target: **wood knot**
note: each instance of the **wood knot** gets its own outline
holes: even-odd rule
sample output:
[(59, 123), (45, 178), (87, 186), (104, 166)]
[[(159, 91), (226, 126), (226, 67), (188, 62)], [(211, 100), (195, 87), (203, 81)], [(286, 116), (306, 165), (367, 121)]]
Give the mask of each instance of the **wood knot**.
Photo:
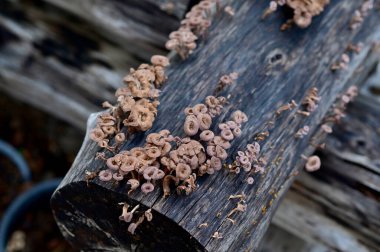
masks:
[(280, 49), (277, 48), (273, 50), (266, 56), (265, 62), (266, 68), (266, 75), (276, 75), (280, 73), (285, 67), (287, 60), (287, 55)]

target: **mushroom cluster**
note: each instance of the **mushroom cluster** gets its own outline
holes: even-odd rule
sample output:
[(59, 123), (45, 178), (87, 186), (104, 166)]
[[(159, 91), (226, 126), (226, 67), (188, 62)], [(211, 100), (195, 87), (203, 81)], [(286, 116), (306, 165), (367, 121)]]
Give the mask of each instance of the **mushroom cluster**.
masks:
[(223, 75), (219, 80), (218, 84), (216, 88), (216, 93), (218, 93), (222, 91), (225, 87), (230, 86), (235, 82), (238, 77), (238, 73), (237, 72), (233, 72), (227, 75)]
[(358, 89), (356, 86), (352, 86), (347, 89), (347, 90), (339, 99), (333, 106), (331, 115), (330, 115), (323, 121), (328, 122), (332, 122), (336, 123), (340, 122), (341, 118), (345, 116), (344, 110), (345, 112), (347, 105), (347, 104), (354, 100), (354, 99), (358, 94)]
[(304, 136), (308, 135), (310, 128), (309, 126), (305, 125), (296, 132), (295, 135), (296, 138), (301, 138), (301, 140)]
[(357, 29), (363, 22), (365, 17), (367, 16), (369, 11), (373, 8), (374, 4), (374, 0), (365, 0), (359, 9), (355, 11), (349, 25), (350, 29), (353, 30)]
[(308, 91), (306, 96), (302, 102), (302, 105), (304, 105), (307, 111), (307, 112), (311, 112), (315, 111), (318, 106), (318, 103), (322, 97), (318, 96), (318, 89), (315, 87), (313, 87)]
[[(241, 168), (246, 172), (255, 173), (261, 173), (261, 175), (264, 171), (264, 167), (267, 163), (265, 159), (263, 157), (259, 157), (260, 152), (261, 148), (259, 143), (257, 142), (253, 142), (252, 144), (248, 144), (245, 151), (238, 151), (237, 156), (236, 156), (234, 165), (230, 165), (230, 171), (235, 173), (239, 173)], [(253, 178), (249, 177), (247, 180), (248, 183), (251, 184), (253, 183)]]
[(96, 142), (100, 147), (112, 150), (109, 144), (110, 138), (114, 137), (116, 144), (122, 143), (126, 137), (125, 133), (121, 132), (121, 125), (128, 126), (128, 132), (139, 131), (145, 131), (151, 128), (157, 113), (159, 91), (158, 88), (163, 84), (166, 79), (164, 69), (170, 64), (167, 57), (156, 55), (151, 58), (151, 65), (147, 64), (141, 64), (136, 70), (132, 68), (129, 74), (123, 79), (127, 86), (119, 88), (116, 92), (117, 104), (112, 106), (109, 102), (104, 102), (102, 105), (110, 110), (98, 116), (97, 121), (97, 126), (90, 132), (90, 138)]
[(311, 23), (313, 17), (319, 15), (323, 11), (325, 6), (329, 4), (330, 0), (275, 0), (270, 2), (268, 8), (264, 14), (264, 17), (273, 12), (276, 11), (278, 6), (283, 6), (285, 5), (293, 9), (293, 17), (291, 21), (295, 23), (298, 27), (303, 28), (308, 27)]
[(169, 39), (166, 44), (166, 48), (169, 50), (175, 50), (179, 54), (182, 59), (186, 59), (193, 51), (197, 46), (195, 41), (199, 38), (197, 37), (204, 35), (208, 28), (211, 24), (211, 15), (213, 11), (216, 7), (217, 1), (215, 0), (204, 0), (192, 7), (191, 11), (186, 14), (185, 19), (181, 21), (181, 25), (179, 29), (169, 34)]
[(221, 113), (223, 106), (226, 102), (226, 98), (222, 97), (207, 96), (205, 102), (185, 109), (186, 118), (184, 124), (184, 131), (187, 136), (183, 138), (171, 135), (170, 130), (161, 130), (160, 132), (147, 135), (145, 143), (143, 147), (135, 147), (129, 150), (122, 151), (106, 160), (107, 169), (103, 170), (99, 172), (99, 179), (103, 181), (117, 181), (126, 180), (131, 192), (140, 187), (141, 191), (146, 194), (152, 192), (161, 180), (165, 197), (170, 195), (171, 187), (175, 187), (178, 194), (189, 194), (196, 189), (196, 181), (197, 175), (212, 174), (222, 168), (223, 161), (227, 159), (227, 149), (231, 146), (230, 141), (241, 135), (241, 124), (248, 120), (247, 116), (241, 111), (235, 111), (232, 115), (232, 120), (219, 124), (220, 136), (210, 130), (212, 123), (212, 119)]

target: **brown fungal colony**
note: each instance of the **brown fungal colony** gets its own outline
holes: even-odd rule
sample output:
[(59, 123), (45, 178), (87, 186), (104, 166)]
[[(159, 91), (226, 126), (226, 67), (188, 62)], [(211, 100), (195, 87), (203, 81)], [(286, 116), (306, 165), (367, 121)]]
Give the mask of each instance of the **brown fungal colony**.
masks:
[[(216, 97), (210, 96), (206, 98), (205, 104), (199, 104), (185, 109), (186, 117), (184, 125), (184, 131), (188, 137), (182, 138), (172, 136), (169, 131), (165, 130), (155, 133), (149, 134), (146, 140), (147, 142), (143, 148), (134, 148), (129, 151), (122, 152), (107, 160), (108, 170), (102, 171), (98, 174), (101, 180), (104, 173), (108, 173), (106, 182), (115, 178), (115, 174), (120, 174), (124, 177), (133, 177), (128, 180), (128, 184), (131, 185), (131, 190), (138, 188), (141, 183), (145, 181), (141, 186), (141, 190), (145, 193), (153, 192), (157, 180), (163, 179), (163, 183), (164, 197), (170, 194), (170, 186), (176, 186), (177, 193), (182, 194), (188, 194), (196, 189), (196, 174), (201, 175), (206, 173), (211, 174), (222, 168), (222, 163), (227, 157), (226, 149), (230, 147), (230, 141), (241, 133), (241, 123), (248, 121), (246, 115), (240, 111), (235, 111), (232, 116), (232, 120), (218, 126), (221, 130), (220, 135), (216, 135), (210, 128), (212, 123), (212, 118), (220, 114), (223, 104), (227, 101), (222, 97)], [(129, 212), (123, 206), (123, 220), (129, 222), (136, 208)], [(137, 222), (130, 224), (128, 231), (133, 233), (139, 224), (143, 221), (144, 217), (139, 217)], [(199, 140), (192, 139), (195, 135), (198, 135)], [(132, 178), (134, 177), (140, 177), (142, 181)], [(203, 146), (206, 145), (207, 152)], [(172, 148), (174, 144), (177, 148)]]
[(345, 50), (345, 52), (340, 56), (339, 60), (332, 64), (330, 68), (330, 70), (334, 71), (341, 70), (339, 69), (343, 70), (347, 69), (349, 64), (351, 60), (349, 54), (350, 56), (350, 52), (352, 52), (356, 54), (359, 54), (361, 51), (363, 47), (363, 43), (360, 42), (355, 45), (356, 44), (349, 43)]
[(220, 93), (223, 89), (227, 87), (232, 85), (237, 79), (238, 78), (238, 74), (237, 72), (233, 72), (227, 75), (224, 75), (220, 78), (216, 88), (215, 91), (216, 94)]
[[(213, 118), (221, 114), (223, 106), (226, 102), (226, 98), (220, 97), (208, 96), (203, 103), (185, 109), (186, 117), (183, 128), (186, 137), (183, 138), (171, 135), (170, 130), (162, 130), (157, 133), (152, 133), (147, 135), (145, 143), (143, 147), (135, 147), (129, 150), (122, 151), (113, 156), (106, 159), (106, 169), (99, 172), (99, 179), (106, 182), (113, 181), (117, 182), (123, 180), (127, 181), (127, 186), (130, 188), (129, 193), (139, 188), (146, 194), (151, 193), (162, 182), (164, 197), (169, 196), (173, 187), (178, 194), (188, 195), (197, 188), (196, 182), (197, 176), (201, 176), (205, 174), (213, 174), (221, 169), (224, 161), (228, 158), (227, 150), (231, 147), (231, 141), (235, 138), (241, 135), (241, 125), (248, 120), (247, 116), (242, 112), (238, 110), (232, 113), (231, 120), (224, 123), (219, 124), (220, 133), (218, 134), (211, 130)], [(138, 207), (128, 213), (129, 205), (123, 205), (123, 213), (120, 219), (130, 223), (132, 216)], [(139, 217), (137, 222), (130, 224), (130, 232), (133, 233), (136, 228), (147, 216)]]
[(318, 89), (314, 87), (312, 87), (307, 93), (305, 98), (304, 99), (301, 104), (303, 105), (305, 110), (298, 110), (297, 113), (306, 117), (310, 115), (310, 113), (314, 112), (318, 106), (318, 104), (321, 98), (322, 97), (318, 96)]
[(166, 48), (169, 50), (175, 50), (179, 54), (182, 59), (186, 59), (193, 51), (197, 47), (196, 41), (200, 36), (204, 36), (207, 30), (211, 24), (211, 18), (213, 13), (217, 7), (217, 0), (204, 0), (195, 5), (192, 7), (191, 11), (186, 14), (185, 19), (181, 21), (181, 25), (179, 29), (169, 34), (169, 39), (166, 44)]
[(269, 6), (265, 11), (263, 15), (263, 18), (267, 17), (270, 14), (276, 11), (279, 6), (285, 6), (285, 5), (293, 10), (293, 18), (285, 23), (285, 25), (281, 28), (282, 30), (286, 29), (290, 27), (293, 22), (299, 27), (304, 28), (308, 27), (311, 23), (313, 17), (319, 15), (322, 11), (323, 13), (324, 7), (331, 1), (327, 0), (273, 0), (275, 1), (270, 1)]
[[(130, 206), (126, 203), (119, 203), (119, 205), (123, 205), (122, 212), (122, 213), (119, 217), (119, 219), (128, 223), (130, 223), (127, 229), (129, 233), (134, 234), (137, 227), (138, 227), (146, 218), (148, 222), (152, 221), (153, 215), (152, 217), (151, 209), (146, 210), (145, 212), (141, 213), (138, 210), (140, 206), (141, 205), (136, 205), (130, 212), (129, 210)], [(136, 219), (136, 222), (132, 222), (133, 219)], [(135, 217), (139, 215), (139, 217)]]
[(340, 58), (339, 61), (332, 64), (330, 69), (333, 71), (340, 70), (338, 69), (342, 69), (344, 70), (348, 68), (348, 64), (350, 63), (350, 57), (347, 53), (343, 53)]
[(278, 116), (285, 111), (293, 109), (297, 107), (299, 105), (293, 100), (290, 101), (292, 102), (283, 105), (276, 110), (276, 115)]
[[(96, 142), (101, 147), (113, 151), (114, 147), (109, 146), (110, 139), (113, 137), (117, 145), (125, 141), (126, 135), (121, 129), (122, 126), (128, 126), (128, 132), (141, 131), (145, 131), (151, 128), (157, 113), (158, 100), (159, 92), (158, 88), (163, 84), (166, 79), (164, 70), (169, 64), (169, 60), (163, 56), (156, 55), (151, 58), (151, 65), (147, 64), (141, 64), (136, 70), (132, 68), (129, 74), (123, 79), (127, 86), (117, 89), (116, 93), (117, 101), (117, 105), (112, 105), (108, 102), (104, 102), (103, 106), (110, 109), (98, 116), (96, 127), (90, 132), (90, 138)], [(107, 179), (107, 173), (103, 173), (102, 179)]]
[[(248, 144), (245, 151), (238, 151), (234, 164), (230, 165), (229, 166), (230, 172), (237, 173), (239, 173), (242, 168), (245, 172), (249, 172), (250, 174), (255, 173), (263, 173), (265, 165), (267, 164), (265, 159), (262, 157), (259, 158), (259, 156), (261, 148), (259, 143), (257, 142), (253, 142), (252, 144)], [(253, 184), (253, 179), (254, 178), (250, 177), (246, 179), (248, 184)]]
[(295, 135), (296, 138), (301, 138), (301, 140), (304, 136), (308, 135), (310, 129), (309, 126), (306, 125), (304, 126), (297, 131)]
[(351, 19), (349, 26), (350, 29), (353, 30), (357, 29), (363, 22), (365, 17), (368, 15), (369, 11), (373, 8), (374, 4), (374, 1), (372, 0), (365, 0), (358, 10), (355, 11)]
[(330, 122), (339, 123), (341, 119), (341, 118), (345, 116), (344, 111), (346, 110), (347, 104), (351, 102), (358, 94), (358, 89), (356, 86), (352, 86), (347, 89), (347, 91), (342, 95), (341, 95), (337, 102), (334, 104), (331, 112), (324, 120), (324, 122)]

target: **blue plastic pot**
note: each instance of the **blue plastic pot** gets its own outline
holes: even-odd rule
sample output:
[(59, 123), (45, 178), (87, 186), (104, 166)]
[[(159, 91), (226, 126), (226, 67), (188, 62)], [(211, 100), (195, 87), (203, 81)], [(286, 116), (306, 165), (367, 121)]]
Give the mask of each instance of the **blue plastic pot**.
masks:
[(45, 202), (49, 202), (51, 196), (60, 183), (62, 179), (54, 179), (39, 183), (16, 198), (6, 210), (1, 220), (0, 227), (0, 251), (5, 251), (5, 250), (9, 236), (14, 230), (14, 226), (21, 217), (34, 206), (39, 202), (43, 201)]
[(31, 173), (29, 168), (25, 160), (24, 159), (14, 147), (10, 145), (6, 142), (0, 140), (0, 153), (4, 155), (10, 159), (16, 166), (18, 169), (24, 182), (27, 182), (31, 180)]

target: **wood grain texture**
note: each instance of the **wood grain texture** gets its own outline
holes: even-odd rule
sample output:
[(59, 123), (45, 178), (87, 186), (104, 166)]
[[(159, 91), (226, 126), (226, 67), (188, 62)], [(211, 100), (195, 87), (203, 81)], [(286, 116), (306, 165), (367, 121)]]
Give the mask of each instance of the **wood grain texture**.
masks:
[(274, 217), (274, 223), (299, 236), (311, 241), (317, 241), (323, 243), (333, 250), (342, 251), (377, 251), (380, 247), (380, 239), (379, 235), (380, 229), (380, 164), (379, 160), (380, 148), (380, 134), (378, 130), (380, 126), (380, 103), (372, 102), (370, 105), (367, 101), (372, 99), (366, 93), (364, 88), (357, 101), (350, 105), (347, 111), (347, 115), (342, 122), (334, 127), (334, 133), (326, 139), (327, 148), (321, 153), (323, 166), (320, 171), (312, 174), (302, 174), (294, 183)]
[(6, 0), (1, 2), (0, 11), (0, 90), (22, 101), (37, 107), (75, 126), (80, 129), (85, 130), (86, 121), (90, 113), (97, 111), (104, 100), (113, 102), (115, 90), (122, 85), (122, 78), (128, 72), (130, 67), (138, 66), (141, 60), (147, 62), (153, 54), (167, 54), (163, 47), (169, 32), (176, 29), (179, 24), (179, 16), (183, 15), (188, 1), (184, 0), (177, 1), (173, 10), (177, 16), (171, 15), (161, 10), (158, 2), (150, 1), (100, 1), (96, 0), (74, 1), (56, 1), (52, 0), (42, 1), (10, 1)]
[[(237, 11), (233, 18), (222, 14), (218, 15), (207, 37), (191, 57), (185, 61), (174, 64), (169, 70), (169, 79), (162, 92), (158, 117), (150, 133), (166, 128), (178, 135), (182, 135), (183, 108), (201, 102), (208, 95), (212, 94), (221, 75), (235, 71), (239, 73), (239, 80), (221, 94), (231, 94), (225, 115), (218, 120), (226, 119), (234, 109), (241, 109), (248, 115), (249, 121), (243, 128), (243, 137), (233, 143), (229, 161), (233, 158), (237, 150), (252, 142), (256, 133), (260, 132), (278, 107), (293, 100), (300, 102), (312, 86), (318, 87), (322, 98), (317, 110), (309, 117), (295, 116), (295, 111), (281, 115), (270, 130), (270, 136), (262, 145), (264, 154), (269, 164), (264, 175), (255, 177), (255, 185), (246, 185), (244, 173), (237, 176), (222, 171), (215, 175), (198, 180), (199, 188), (188, 197), (172, 196), (164, 200), (160, 191), (144, 196), (138, 192), (127, 198), (125, 184), (112, 185), (95, 180), (88, 189), (85, 185), (84, 170), (95, 171), (104, 166), (102, 162), (93, 160), (98, 147), (86, 138), (73, 166), (52, 198), (52, 205), (57, 221), (66, 228), (60, 228), (70, 242), (81, 249), (95, 249), (101, 244), (101, 248), (112, 251), (137, 243), (142, 244), (141, 250), (154, 248), (158, 251), (172, 250), (191, 251), (251, 251), (257, 248), (279, 202), (294, 178), (290, 175), (302, 166), (301, 154), (309, 155), (315, 149), (309, 145), (310, 136), (297, 140), (293, 136), (301, 126), (310, 125), (311, 136), (317, 131), (319, 124), (338, 95), (349, 84), (365, 78), (371, 68), (363, 67), (367, 62), (372, 68), (375, 51), (370, 51), (372, 41), (380, 39), (379, 13), (372, 12), (362, 27), (354, 32), (347, 29), (352, 14), (361, 3), (350, 1), (338, 1), (331, 3), (323, 14), (313, 20), (313, 24), (306, 30), (294, 29), (281, 33), (279, 28), (286, 18), (276, 15), (263, 22), (259, 18), (267, 5), (267, 1), (235, 1), (231, 6)], [(116, 212), (122, 209), (116, 204), (121, 201), (138, 202), (147, 208), (153, 207), (153, 223), (146, 223), (139, 227), (134, 238), (126, 233), (127, 224), (118, 221)], [(330, 65), (339, 59), (349, 42), (356, 42), (360, 39), (365, 45), (361, 53), (353, 57), (348, 69), (334, 73), (330, 72)], [(237, 215), (235, 226), (225, 220), (226, 215), (237, 205), (228, 200), (229, 195), (242, 192), (247, 195), (248, 212)], [(142, 145), (145, 136), (141, 133), (130, 139), (123, 149)], [(99, 199), (88, 207), (83, 205), (81, 201), (88, 196)], [(104, 237), (97, 243), (85, 241), (84, 236)], [(173, 239), (178, 239), (182, 242), (173, 243), (161, 238), (162, 234)], [(211, 239), (212, 234), (218, 230), (224, 239)], [(94, 230), (93, 226), (84, 222), (85, 218), (95, 222), (98, 228)], [(210, 224), (206, 229), (197, 228), (203, 222)], [(105, 210), (93, 211), (98, 209), (113, 209), (104, 215)], [(221, 219), (215, 216), (221, 211)], [(107, 237), (108, 232), (115, 240)], [(88, 121), (94, 123), (94, 117)], [(178, 226), (183, 232), (177, 231)]]

